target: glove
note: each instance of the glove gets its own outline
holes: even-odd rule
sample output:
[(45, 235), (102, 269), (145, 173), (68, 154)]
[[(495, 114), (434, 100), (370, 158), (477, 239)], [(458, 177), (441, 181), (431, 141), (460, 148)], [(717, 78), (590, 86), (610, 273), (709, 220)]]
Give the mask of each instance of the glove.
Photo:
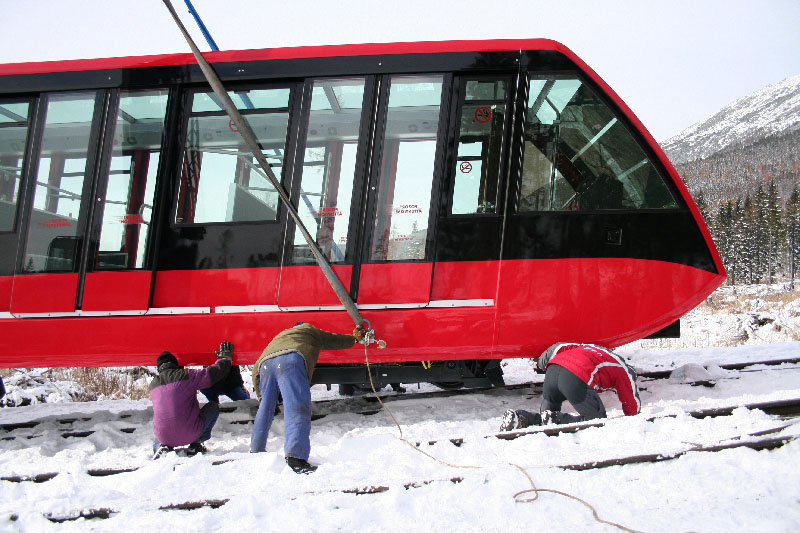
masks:
[(218, 359), (226, 358), (227, 359), (232, 359), (233, 351), (233, 344), (228, 341), (223, 341), (220, 345), (220, 351), (215, 352)]
[(352, 335), (356, 340), (358, 342), (362, 342), (364, 339), (366, 334), (366, 330), (361, 326), (359, 324), (354, 330), (352, 334)]

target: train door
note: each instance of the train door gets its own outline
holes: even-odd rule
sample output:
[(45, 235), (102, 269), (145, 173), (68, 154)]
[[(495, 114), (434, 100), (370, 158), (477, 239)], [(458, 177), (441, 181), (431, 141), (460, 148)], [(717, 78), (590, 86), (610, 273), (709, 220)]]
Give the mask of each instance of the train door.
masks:
[[(188, 88), (181, 97), (181, 126), (184, 145), (180, 157), (172, 158), (177, 187), (165, 190), (165, 204), (175, 207), (161, 226), (152, 307), (163, 311), (196, 312), (234, 313), (246, 310), (275, 311), (282, 251), (285, 235), (286, 210), (280, 206), (279, 195), (247, 146), (235, 125), (214, 93), (205, 87)], [(249, 124), (272, 170), (281, 182), (288, 182), (292, 174), (292, 166), (302, 88), (296, 81), (231, 87), (227, 93), (240, 113)]]
[(41, 95), (35, 160), (28, 181), (28, 208), (21, 237), (23, 250), (19, 255), (11, 296), (11, 312), (18, 315), (87, 312), (144, 312), (148, 307), (151, 277), (145, 254), (166, 111), (167, 91), (91, 91)]
[[(435, 176), (441, 150), (439, 139), (444, 79), (443, 75), (421, 75), (315, 80), (307, 84), (305, 101), (310, 101), (304, 147), (296, 164), (301, 176), (294, 181), (292, 194), (302, 218), (335, 271), (360, 307), (423, 306), (429, 301), (432, 272), (430, 245)], [(282, 308), (339, 306), (339, 302), (316, 265), (301, 235), (291, 226), (281, 276), (279, 303)]]
[[(374, 79), (359, 77), (355, 78), (310, 80), (305, 85), (303, 93), (306, 119), (299, 131), (302, 140), (295, 165), (298, 177), (294, 179), (291, 194), (301, 219), (346, 289), (350, 289), (356, 250), (352, 243), (356, 242), (362, 208), (364, 161), (367, 150), (366, 143)], [(281, 308), (321, 308), (341, 305), (318, 266), (301, 233), (289, 222), (289, 236), (281, 270), (278, 303)]]
[(425, 306), (430, 300), (433, 267), (432, 246), (436, 217), (441, 161), (444, 145), (443, 100), (447, 101), (444, 75), (396, 75), (383, 78), (378, 101), (379, 111), (370, 174), (368, 179), (367, 204), (358, 277), (358, 303), (360, 307)]
[(509, 76), (457, 76), (454, 85), (455, 98), (450, 140), (450, 155), (447, 161), (447, 177), (443, 211), (437, 223), (436, 260), (431, 299), (465, 306), (474, 305), (489, 305), (494, 303), (498, 276), (503, 215), (504, 176), (507, 172), (508, 134), (511, 121), (509, 105), (513, 77)]

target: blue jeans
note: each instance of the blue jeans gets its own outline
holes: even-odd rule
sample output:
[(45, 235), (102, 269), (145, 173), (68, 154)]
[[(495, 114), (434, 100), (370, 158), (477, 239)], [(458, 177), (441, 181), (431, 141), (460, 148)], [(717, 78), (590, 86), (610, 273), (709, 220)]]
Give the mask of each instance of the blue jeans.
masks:
[(305, 361), (301, 355), (296, 352), (286, 354), (267, 359), (259, 367), (261, 401), (255, 418), (250, 448), (252, 453), (265, 451), (269, 430), (273, 421), (279, 393), (283, 399), (284, 410), (285, 456), (289, 456), (307, 461), (310, 453), (311, 403), (310, 389)]
[(242, 385), (238, 387), (234, 387), (227, 389), (218, 389), (213, 387), (204, 389), (200, 389), (200, 391), (206, 398), (210, 402), (214, 402), (218, 403), (220, 395), (226, 396), (233, 401), (245, 400), (250, 399), (250, 395)]
[[(214, 402), (209, 402), (200, 409), (200, 414), (203, 421), (203, 429), (196, 442), (203, 442), (209, 440), (211, 436), (211, 432), (219, 416), (219, 404)], [(154, 454), (161, 445), (159, 441), (155, 439), (153, 449)]]

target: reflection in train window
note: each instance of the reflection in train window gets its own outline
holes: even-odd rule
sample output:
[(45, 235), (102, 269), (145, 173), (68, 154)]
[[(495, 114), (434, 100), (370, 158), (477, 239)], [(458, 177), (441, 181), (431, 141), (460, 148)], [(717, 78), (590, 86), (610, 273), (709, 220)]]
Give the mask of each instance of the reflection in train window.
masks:
[(81, 204), (86, 176), (91, 174), (91, 170), (86, 168), (90, 135), (94, 116), (96, 93), (92, 91), (83, 93), (66, 93), (49, 96), (48, 100), (33, 202), (33, 210), (29, 224), (23, 268), (27, 272), (73, 272), (79, 247)]
[(152, 215), (154, 190), (163, 133), (168, 90), (131, 92), (125, 91), (121, 93), (113, 140), (113, 149), (103, 209), (99, 248), (95, 262), (95, 270), (131, 269), (143, 267), (145, 246)]
[(456, 167), (453, 171), (453, 192), (451, 213), (457, 214), (493, 213), (497, 212), (498, 185), (503, 144), (503, 131), (506, 112), (506, 82), (502, 80), (470, 80), (465, 83), (461, 116)]
[[(348, 235), (356, 160), (364, 94), (365, 80), (361, 78), (349, 80), (315, 80), (313, 88), (311, 106), (302, 171), (300, 197), (298, 203), (298, 212), (302, 221), (312, 235), (328, 261), (333, 263), (345, 261)], [(295, 264), (313, 264), (315, 261), (301, 233), (295, 228), (293, 260)]]
[[(257, 221), (273, 221), (277, 219), (278, 195), (232, 122), (213, 93), (194, 93), (191, 114), (188, 121), (176, 216), (176, 223), (183, 224)], [(290, 90), (286, 88), (229, 91), (230, 96), (253, 131), (271, 167), (280, 180), (288, 126)]]
[(442, 76), (392, 76), (377, 194), (377, 213), (373, 230), (371, 260), (395, 260), (424, 259), (428, 235), (428, 226), (442, 90)]
[(612, 111), (590, 88), (574, 77), (546, 76), (530, 80), (524, 135), (525, 139), (522, 180), (520, 192), (519, 211), (675, 208), (677, 204), (650, 160), (628, 130), (616, 117)]
[(14, 231), (19, 193), (19, 187), (28, 132), (28, 124), (29, 104), (25, 102), (0, 102), (0, 232)]

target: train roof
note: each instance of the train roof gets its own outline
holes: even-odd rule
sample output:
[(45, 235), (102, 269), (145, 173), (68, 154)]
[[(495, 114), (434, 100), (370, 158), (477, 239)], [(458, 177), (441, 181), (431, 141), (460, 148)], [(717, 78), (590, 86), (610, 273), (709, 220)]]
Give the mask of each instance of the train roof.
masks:
[[(598, 85), (618, 106), (644, 138), (668, 172), (698, 223), (706, 241), (712, 242), (710, 233), (688, 190), (659, 144), (636, 115), (602, 77), (566, 46), (555, 40), (544, 38), (520, 39), (456, 40), (326, 45), (240, 50), (212, 51), (202, 53), (209, 63), (216, 64), (256, 61), (377, 56), (386, 55), (464, 53), (530, 51), (541, 52), (556, 52), (564, 55)], [(194, 54), (180, 53), (138, 56), (0, 64), (0, 76), (77, 72), (197, 65)], [(717, 250), (712, 246), (712, 254), (719, 272), (725, 272)]]
[[(211, 63), (337, 57), (351, 57), (375, 55), (422, 54), (472, 52), (498, 52), (524, 50), (561, 52), (576, 61), (576, 55), (561, 43), (550, 39), (537, 38), (533, 39), (504, 39), (403, 42), (330, 45), (203, 52), (204, 57)], [(192, 53), (174, 53), (154, 55), (12, 63), (0, 64), (0, 75), (30, 74), (169, 66), (197, 64)]]

